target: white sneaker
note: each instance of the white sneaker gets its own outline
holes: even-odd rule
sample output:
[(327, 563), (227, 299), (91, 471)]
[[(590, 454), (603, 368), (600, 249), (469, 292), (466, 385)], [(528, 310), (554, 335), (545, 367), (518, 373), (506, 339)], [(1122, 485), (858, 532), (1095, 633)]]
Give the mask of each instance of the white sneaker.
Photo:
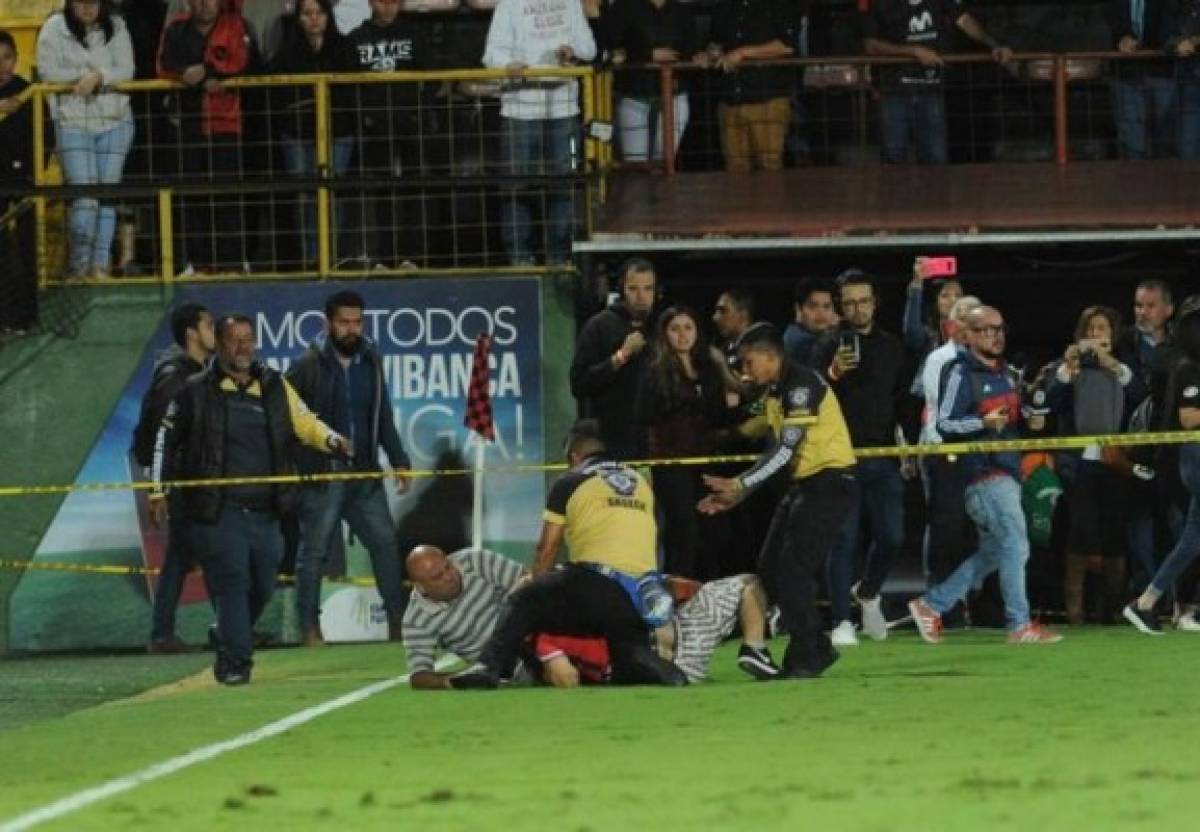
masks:
[(1200, 632), (1200, 622), (1196, 617), (1197, 614), (1195, 610), (1189, 610), (1178, 617), (1175, 622), (1175, 630), (1183, 632)]
[(882, 597), (877, 594), (874, 598), (866, 599), (859, 596), (858, 591), (861, 584), (855, 584), (851, 589), (852, 598), (861, 606), (862, 622), (862, 631), (873, 640), (879, 641), (886, 640), (888, 633), (887, 621), (882, 611)]
[(857, 638), (854, 625), (851, 621), (843, 620), (831, 631), (830, 636), (832, 644), (837, 647), (842, 647), (857, 646), (859, 642)]

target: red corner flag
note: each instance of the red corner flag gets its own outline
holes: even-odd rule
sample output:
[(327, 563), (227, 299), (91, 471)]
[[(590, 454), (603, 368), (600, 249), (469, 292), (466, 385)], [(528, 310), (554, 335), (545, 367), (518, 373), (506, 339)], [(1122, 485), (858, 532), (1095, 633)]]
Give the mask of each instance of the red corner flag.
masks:
[(487, 333), (481, 333), (477, 339), (475, 347), (464, 421), (465, 426), (491, 441), (495, 440), (494, 424), (489, 392), (489, 380), (488, 357), (490, 349), (490, 338)]

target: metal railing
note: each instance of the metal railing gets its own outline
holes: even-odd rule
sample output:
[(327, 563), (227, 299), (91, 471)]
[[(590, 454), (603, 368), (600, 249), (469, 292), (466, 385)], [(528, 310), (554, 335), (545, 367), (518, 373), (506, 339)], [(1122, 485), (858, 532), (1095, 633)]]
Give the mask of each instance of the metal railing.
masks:
[[(190, 271), (182, 247), (200, 247), (188, 216), (219, 220), (218, 233), (207, 227), (215, 247), (221, 226), (237, 239), (241, 260), (252, 261), (255, 278), (351, 277), (395, 273), (529, 273), (532, 263), (509, 264), (502, 249), (504, 201), (532, 201), (535, 219), (554, 195), (570, 195), (576, 225), (590, 230), (603, 148), (583, 130), (566, 172), (529, 172), (498, 157), (501, 142), (500, 95), (511, 86), (577, 82), (582, 125), (595, 121), (599, 112), (597, 77), (591, 68), (529, 69), (517, 75), (486, 69), (437, 72), (354, 73), (237, 77), (220, 82), (220, 89), (240, 96), (243, 126), (230, 140), (236, 147), (236, 164), (222, 171), (195, 162), (220, 150), (218, 139), (194, 130), (196, 115), (181, 108), (178, 96), (195, 93), (175, 82), (156, 80), (127, 82), (102, 90), (129, 95), (137, 134), (120, 182), (101, 185), (63, 185), (46, 104), (55, 95), (71, 91), (67, 85), (35, 84), (24, 93), (32, 112), (33, 178), (37, 217), (40, 284), (44, 287), (64, 278), (59, 261), (64, 244), (48, 237), (48, 212), (54, 205), (84, 198), (117, 203), (123, 215), (139, 217), (136, 246), (152, 253), (141, 276), (122, 278), (131, 282), (238, 278), (245, 272), (227, 262), (201, 273)], [(338, 245), (342, 205), (360, 210), (356, 233), (397, 251), (387, 262), (369, 258), (362, 248), (348, 253)], [(290, 151), (281, 136), (290, 126), (309, 163), (300, 173), (284, 158)], [(372, 142), (386, 143), (384, 168), (365, 164)], [(413, 216), (401, 223), (387, 206), (413, 206)], [(396, 238), (409, 233), (420, 252), (398, 249)], [(382, 129), (363, 127), (372, 111), (386, 124)], [(222, 212), (232, 212), (239, 222), (231, 227)], [(371, 213), (392, 225), (371, 224)], [(415, 150), (396, 150), (404, 142)]]
[[(946, 70), (942, 86), (951, 161), (990, 161), (1010, 155), (1015, 158), (1044, 157), (1065, 165), (1073, 158), (1117, 158), (1125, 155), (1119, 140), (1111, 85), (1117, 79), (1139, 77), (1147, 65), (1173, 60), (1158, 52), (1091, 52), (1057, 53), (1017, 53), (1003, 66), (985, 54), (943, 55)], [(879, 130), (876, 106), (880, 97), (880, 75), (890, 69), (916, 65), (903, 59), (849, 55), (744, 62), (735, 73), (773, 71), (779, 83), (768, 95), (791, 102), (786, 124), (775, 124), (785, 131), (785, 165), (871, 163), (879, 159), (874, 143)], [(681, 170), (704, 170), (730, 166), (728, 156), (722, 153), (718, 112), (735, 76), (689, 62), (611, 66), (608, 74), (654, 73), (658, 93), (651, 112), (662, 120), (647, 129), (661, 133), (661, 156), (621, 161), (624, 168), (654, 167), (671, 176)], [(682, 126), (677, 111), (680, 90), (686, 91), (691, 118)]]

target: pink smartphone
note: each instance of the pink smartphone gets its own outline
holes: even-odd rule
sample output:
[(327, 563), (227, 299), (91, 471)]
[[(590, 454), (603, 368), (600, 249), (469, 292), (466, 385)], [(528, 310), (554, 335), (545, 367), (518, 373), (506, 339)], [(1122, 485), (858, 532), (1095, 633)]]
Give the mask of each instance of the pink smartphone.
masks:
[(955, 276), (957, 272), (957, 258), (953, 256), (945, 256), (941, 257), (922, 257), (922, 271), (924, 279)]

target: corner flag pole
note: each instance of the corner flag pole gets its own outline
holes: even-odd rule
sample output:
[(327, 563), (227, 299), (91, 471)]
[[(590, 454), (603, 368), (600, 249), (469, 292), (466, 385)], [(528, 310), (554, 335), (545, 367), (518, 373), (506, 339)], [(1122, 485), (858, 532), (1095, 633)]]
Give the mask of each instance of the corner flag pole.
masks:
[(475, 551), (483, 547), (483, 498), (485, 443), (495, 440), (493, 415), (490, 401), (488, 360), (490, 349), (490, 338), (485, 331), (476, 338), (464, 425), (476, 434), (473, 470), (473, 484), (471, 546)]

